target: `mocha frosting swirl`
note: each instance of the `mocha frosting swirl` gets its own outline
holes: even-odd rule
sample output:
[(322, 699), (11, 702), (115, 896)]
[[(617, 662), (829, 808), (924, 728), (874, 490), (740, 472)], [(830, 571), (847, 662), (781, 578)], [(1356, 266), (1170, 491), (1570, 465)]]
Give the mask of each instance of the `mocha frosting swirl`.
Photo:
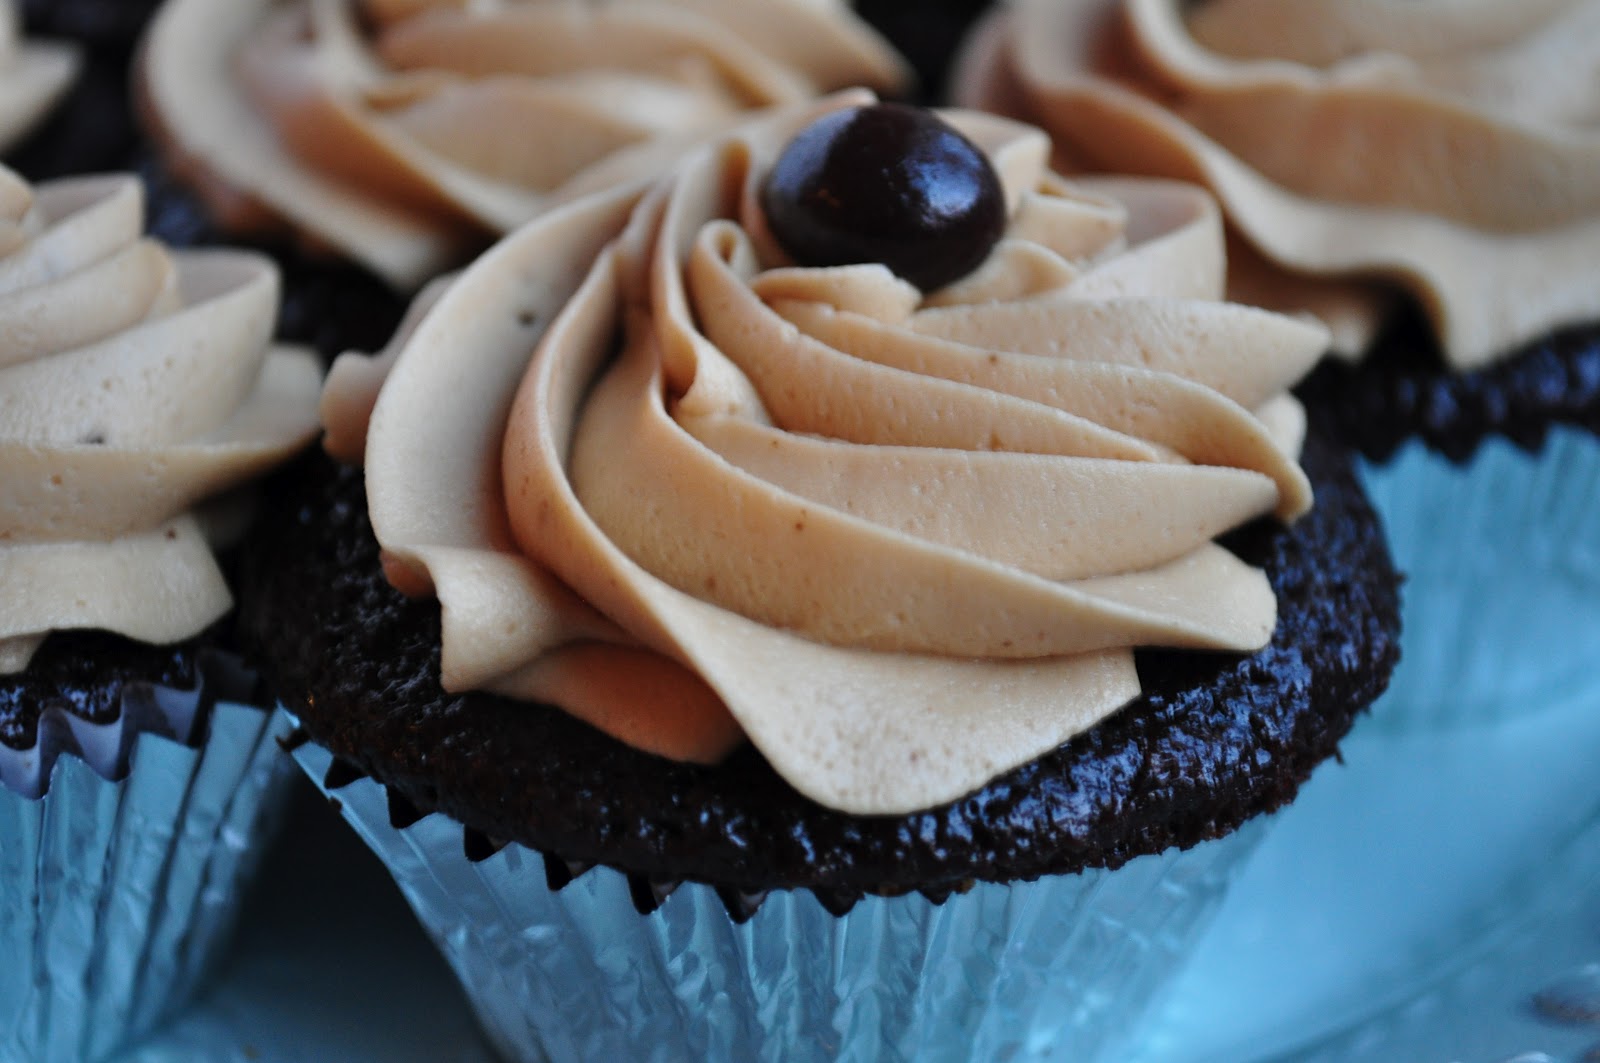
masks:
[(523, 228), (474, 265), (396, 340), (394, 369), (347, 357), (336, 366), (323, 402), (333, 448), (355, 458), (364, 439), (370, 514), (393, 583), (441, 600), (443, 685), (553, 702), (638, 746), (681, 759), (714, 760), (746, 734), (786, 779), (814, 800), (855, 813), (903, 812), (950, 800), (1090, 726), (1138, 693), (1130, 647), (1152, 645), (1250, 651), (1269, 641), (1277, 609), (1265, 577), (1210, 541), (1220, 533), (1267, 512), (1289, 520), (1310, 507), (1310, 488), (1296, 461), (1304, 414), (1286, 391), (1326, 348), (1321, 327), (1219, 301), (1224, 276), (1220, 215), (1203, 191), (1162, 182), (1100, 181), (1070, 186), (1048, 172), (1045, 136), (1005, 120), (961, 112), (947, 116), (992, 157), (1008, 195), (1009, 229), (984, 266), (928, 297), (878, 265), (796, 269), (772, 243), (758, 208), (762, 179), (786, 141), (810, 120), (857, 97), (785, 110), (695, 153), (642, 197), (620, 192), (581, 201)]
[(1474, 369), (1559, 326), (1600, 319), (1600, 96), (1600, 1), (1574, 0), (1442, 5), (1383, 0), (1211, 0), (1193, 5), (1176, 0), (1019, 0), (979, 35), (964, 63), (962, 98), (1037, 122), (1092, 167), (1200, 180), (1217, 192), (1231, 221), (1261, 256), (1286, 272), (1245, 271), (1239, 294), (1266, 305), (1301, 306), (1325, 315), (1351, 354), (1365, 345), (1378, 320), (1366, 281), (1402, 285), (1427, 311), (1451, 367)]
[(228, 609), (232, 599), (214, 560), (196, 504), (279, 463), (315, 436), (320, 371), (310, 353), (270, 346), (279, 289), (276, 269), (260, 256), (224, 251), (172, 252), (143, 236), (143, 192), (136, 178), (121, 176), (57, 180), (34, 188), (0, 167), (0, 587), (0, 673), (20, 671), (51, 631), (94, 628), (159, 645), (196, 635)]
[(7, 150), (21, 140), (65, 93), (78, 73), (81, 60), (78, 50), (66, 43), (25, 41), (21, 37), (18, 17), (12, 0), (0, 0), (0, 151)]
[(226, 223), (259, 224), (262, 210), (374, 270), (397, 286), (412, 289), (461, 257), (464, 248), (581, 192), (652, 178), (706, 134), (739, 123), (750, 109), (795, 102), (858, 84), (886, 91), (903, 88), (907, 77), (902, 60), (838, 0), (613, 0), (604, 4), (524, 0), (167, 0), (144, 49), (143, 81), (154, 121)]

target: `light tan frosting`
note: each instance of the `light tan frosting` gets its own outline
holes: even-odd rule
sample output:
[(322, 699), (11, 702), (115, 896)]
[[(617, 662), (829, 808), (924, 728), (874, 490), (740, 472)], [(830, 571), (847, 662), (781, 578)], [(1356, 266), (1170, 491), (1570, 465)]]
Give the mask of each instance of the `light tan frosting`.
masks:
[(57, 180), (34, 188), (0, 167), (0, 588), (0, 673), (21, 670), (50, 631), (86, 628), (109, 630), (147, 643), (169, 643), (197, 634), (229, 608), (232, 600), (214, 560), (196, 504), (282, 460), (315, 436), (320, 371), (311, 353), (270, 346), (280, 284), (274, 265), (260, 256), (224, 251), (172, 252), (143, 235), (143, 192), (137, 178), (122, 176)]
[(741, 120), (750, 108), (790, 103), (856, 84), (891, 91), (907, 82), (903, 62), (839, 0), (473, 0), (167, 0), (148, 38), (143, 66), (150, 111), (177, 151), (193, 164), (221, 214), (243, 223), (257, 205), (401, 286), (414, 288), (460, 257), (464, 245), (497, 234), (578, 193), (655, 177), (690, 145)]
[(1377, 324), (1369, 293), (1357, 285), (1315, 284), (1310, 278), (1394, 282), (1412, 293), (1427, 311), (1452, 366), (1475, 368), (1554, 328), (1600, 317), (1600, 0), (1459, 0), (1451, 3), (1398, 0), (1018, 0), (981, 33), (963, 63), (961, 98), (1038, 122), (1089, 166), (1203, 181), (1219, 195), (1230, 219), (1264, 258), (1299, 275), (1268, 282), (1250, 260), (1240, 294), (1264, 303), (1307, 307), (1329, 319), (1342, 348), (1362, 346)]
[(1071, 186), (1048, 173), (1046, 137), (1007, 120), (956, 111), (946, 116), (991, 154), (1008, 194), (1009, 227), (985, 265), (927, 298), (880, 265), (796, 269), (771, 242), (757, 205), (763, 176), (789, 138), (824, 109), (860, 101), (854, 95), (786, 110), (695, 153), (642, 197), (623, 191), (587, 198), (522, 228), (481, 259), (404, 329), (386, 363), (345, 356), (332, 373), (323, 406), (335, 450), (357, 459), (364, 429), (369, 510), (392, 582), (441, 601), (443, 685), (550, 701), (641, 747), (682, 759), (716, 760), (745, 734), (791, 784), (817, 801), (854, 813), (899, 813), (952, 799), (1092, 725), (1138, 694), (1133, 645), (1252, 651), (1269, 641), (1277, 606), (1265, 577), (1210, 541), (1264, 512), (1291, 519), (1311, 505), (1310, 487), (1296, 462), (1304, 414), (1286, 391), (1326, 348), (1323, 328), (1220, 301), (1224, 269), (1220, 214), (1202, 190), (1163, 182), (1101, 180)]
[(71, 85), (81, 65), (81, 58), (76, 48), (65, 43), (26, 41), (21, 38), (18, 17), (12, 0), (0, 0), (0, 151), (6, 150), (22, 139), (65, 93)]

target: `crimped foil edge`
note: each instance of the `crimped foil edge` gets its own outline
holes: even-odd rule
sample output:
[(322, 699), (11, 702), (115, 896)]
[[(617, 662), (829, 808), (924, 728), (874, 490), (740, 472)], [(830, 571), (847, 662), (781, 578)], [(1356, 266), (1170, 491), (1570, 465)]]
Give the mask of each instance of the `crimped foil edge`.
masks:
[(257, 676), (232, 654), (215, 650), (201, 652), (195, 687), (186, 689), (145, 682), (129, 682), (123, 689), (116, 719), (104, 724), (91, 723), (59, 706), (48, 707), (40, 716), (34, 747), (19, 750), (0, 744), (0, 787), (29, 798), (41, 797), (48, 790), (55, 765), (63, 754), (85, 761), (102, 778), (114, 782), (127, 776), (137, 739), (147, 733), (164, 736), (182, 745), (196, 745), (212, 705), (219, 701), (254, 703), (259, 685)]

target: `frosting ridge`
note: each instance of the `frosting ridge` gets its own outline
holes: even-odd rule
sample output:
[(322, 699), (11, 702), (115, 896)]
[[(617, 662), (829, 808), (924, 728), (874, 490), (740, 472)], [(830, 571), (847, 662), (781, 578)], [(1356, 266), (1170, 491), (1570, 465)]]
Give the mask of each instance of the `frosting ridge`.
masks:
[(1600, 5), (1588, 0), (1546, 0), (1529, 4), (1408, 5), (1390, 0), (1272, 2), (1217, 0), (1187, 7), (1174, 0), (1020, 0), (978, 35), (964, 63), (962, 98), (1037, 121), (1092, 166), (1198, 180), (1210, 186), (1254, 251), (1291, 275), (1270, 281), (1250, 255), (1240, 295), (1274, 306), (1308, 308), (1347, 327), (1336, 330), (1342, 352), (1356, 355), (1375, 331), (1380, 309), (1362, 286), (1376, 280), (1399, 285), (1420, 300), (1454, 369), (1473, 369), (1558, 326), (1600, 318), (1592, 265), (1600, 255), (1600, 115), (1588, 86), (1600, 72)]
[(232, 605), (209, 544), (216, 531), (197, 509), (205, 500), (279, 463), (315, 435), (320, 370), (310, 353), (270, 345), (278, 295), (277, 269), (263, 257), (228, 251), (173, 252), (143, 236), (143, 192), (136, 178), (121, 176), (67, 179), (33, 186), (0, 168), (0, 580), (8, 589), (0, 607), (0, 672), (21, 670), (51, 630), (95, 627), (156, 644), (196, 635)]
[[(1217, 534), (1268, 512), (1290, 520), (1312, 503), (1295, 458), (1305, 420), (1287, 391), (1326, 347), (1321, 327), (1222, 302), (1221, 217), (1201, 190), (1161, 182), (1109, 180), (1070, 186), (1046, 171), (1047, 140), (1034, 129), (971, 113), (948, 117), (990, 154), (1007, 192), (1009, 231), (983, 268), (928, 298), (878, 265), (796, 269), (767, 234), (758, 208), (760, 180), (789, 136), (825, 110), (863, 101), (853, 95), (781, 111), (695, 152), (646, 193), (621, 190), (575, 202), (524, 227), (431, 297), (379, 365), (347, 355), (332, 372), (322, 406), (337, 455), (366, 461), (370, 516), (393, 584), (441, 601), (443, 685), (554, 703), (643, 748), (681, 759), (715, 760), (746, 735), (794, 786), (821, 802), (857, 813), (905, 811), (953, 799), (1091, 725), (1138, 693), (1130, 647), (1152, 644), (1247, 651), (1269, 640), (1277, 608), (1263, 576), (1210, 542)], [(645, 661), (649, 680), (623, 680)]]
[(839, 0), (776, 0), (756, 6), (739, 0), (627, 0), (598, 4), (545, 0), (503, 0), (465, 5), (445, 0), (168, 0), (151, 31), (142, 68), (151, 113), (177, 153), (187, 158), (218, 213), (236, 224), (260, 224), (261, 209), (361, 262), (400, 287), (415, 287), (459, 258), (464, 248), (580, 193), (648, 179), (709, 133), (728, 128), (753, 108), (796, 102), (854, 84), (894, 90), (907, 80), (903, 62)]

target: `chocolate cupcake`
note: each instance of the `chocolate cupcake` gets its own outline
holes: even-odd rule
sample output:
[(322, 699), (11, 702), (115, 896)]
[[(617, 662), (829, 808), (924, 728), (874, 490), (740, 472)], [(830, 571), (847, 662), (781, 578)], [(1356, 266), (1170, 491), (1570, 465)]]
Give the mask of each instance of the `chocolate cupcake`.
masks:
[[(1600, 141), (1587, 132), (1582, 70), (1600, 67), (1600, 4), (1440, 13), (1310, 2), (1285, 9), (1255, 0), (1215, 0), (1186, 6), (1175, 0), (1077, 0), (1067, 3), (1025, 2), (992, 20), (965, 60), (963, 98), (1037, 121), (1074, 158), (1094, 168), (1192, 179), (1215, 190), (1240, 241), (1231, 283), (1242, 302), (1316, 313), (1334, 328), (1334, 352), (1361, 363), (1368, 394), (1406, 390), (1380, 380), (1432, 358), (1435, 375), (1467, 375), (1517, 358), (1564, 329), (1595, 333), (1600, 312), (1594, 281), (1600, 256)], [(1578, 413), (1551, 395), (1538, 407), (1484, 416), (1484, 403), (1461, 402), (1453, 424), (1439, 410), (1383, 409), (1370, 397), (1346, 424), (1368, 452), (1385, 457), (1399, 440), (1423, 433), (1431, 444), (1460, 455), (1487, 432), (1514, 432)], [(1423, 311), (1433, 342), (1415, 328), (1382, 328), (1401, 292)], [(1584, 344), (1554, 344), (1571, 362)]]
[(284, 774), (253, 677), (231, 654), (224, 623), (233, 599), (215, 552), (238, 538), (247, 500), (223, 493), (285, 460), (313, 438), (320, 374), (310, 354), (270, 345), (277, 292), (277, 271), (260, 256), (220, 251), (175, 253), (142, 236), (142, 188), (132, 176), (95, 177), (30, 184), (0, 168), (0, 512), (0, 807), (0, 891), (11, 901), (0, 934), (8, 962), (0, 983), (5, 1055), (36, 1060), (95, 1060), (162, 1021), (198, 986), (222, 938)]
[(1257, 833), (1245, 821), (1286, 801), (1385, 682), (1395, 654), (1395, 575), (1347, 459), (1315, 439), (1298, 466), (1305, 420), (1287, 389), (1326, 345), (1321, 327), (1222, 302), (1221, 218), (1199, 190), (1156, 181), (1064, 182), (1048, 173), (1043, 135), (1001, 119), (882, 106), (850, 96), (782, 111), (698, 150), (645, 193), (618, 191), (572, 203), (519, 230), (425, 302), (383, 360), (341, 359), (323, 399), (330, 448), (366, 470), (303, 470), (275, 503), (244, 625), (309, 740), (295, 752), (384, 859), (459, 974), (494, 1040), (513, 1058), (581, 1059), (644, 1052), (722, 1058), (997, 1057), (1056, 1046), (1087, 1059), (1126, 1029), (1186, 948)]
[[(1078, 0), (1068, 3), (1022, 1), (988, 22), (963, 59), (962, 99), (1044, 125), (1080, 167), (1195, 179), (1217, 192), (1234, 232), (1232, 296), (1257, 305), (1316, 313), (1333, 327), (1334, 354), (1300, 390), (1315, 418), (1381, 464), (1372, 481), (1402, 566), (1412, 571), (1406, 667), (1397, 679), (1397, 718), (1486, 718), (1589, 689), (1587, 663), (1600, 648), (1600, 588), (1584, 555), (1600, 529), (1592, 497), (1600, 475), (1600, 142), (1593, 130), (1592, 76), (1600, 69), (1600, 4), (1590, 2), (1452, 11), (1320, 2), (1286, 5), (1249, 0)], [(1555, 623), (1548, 603), (1564, 603)]]

